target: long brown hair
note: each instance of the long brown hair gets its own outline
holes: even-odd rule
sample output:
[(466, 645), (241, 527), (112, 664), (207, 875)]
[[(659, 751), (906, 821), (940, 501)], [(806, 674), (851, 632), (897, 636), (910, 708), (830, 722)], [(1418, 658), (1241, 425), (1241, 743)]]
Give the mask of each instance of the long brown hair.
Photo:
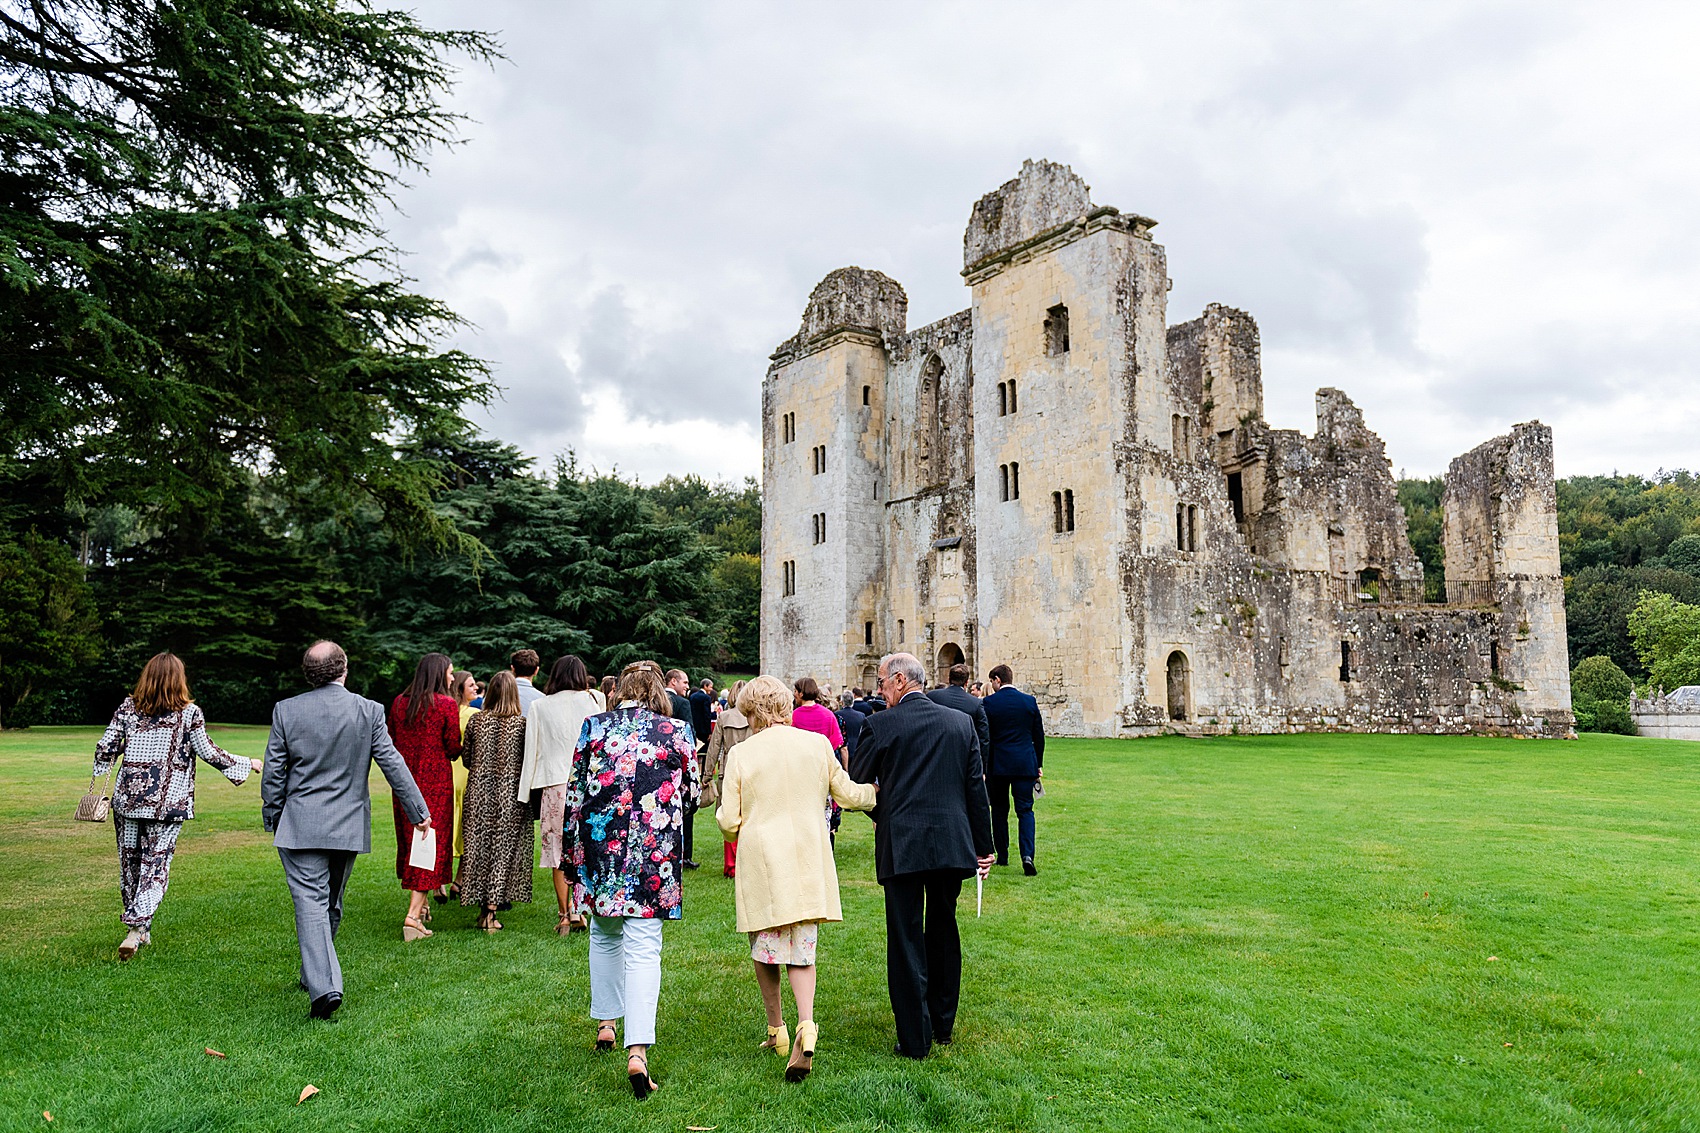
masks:
[(144, 666), (131, 695), (136, 710), (143, 715), (162, 716), (179, 711), (193, 701), (187, 684), (185, 668), (180, 658), (170, 652), (162, 652), (153, 656)]
[(452, 668), (452, 663), (449, 657), (441, 653), (433, 652), (423, 656), (418, 663), (413, 679), (403, 695), (407, 702), (405, 721), (408, 725), (415, 724), (428, 711), (436, 695), (447, 695), (448, 681)]
[(517, 680), (511, 672), (503, 670), (494, 674), (488, 683), (485, 690), (482, 713), (495, 716), (515, 716), (523, 714), (519, 698)]
[(454, 670), (450, 677), (450, 689), (449, 694), (457, 701), (457, 705), (465, 703), (462, 699), (462, 694), (467, 683), (473, 680), (473, 674), (467, 670)]
[(591, 679), (581, 658), (575, 655), (563, 655), (554, 663), (544, 689), (545, 694), (551, 694), (562, 691), (579, 691), (588, 690), (591, 686)]

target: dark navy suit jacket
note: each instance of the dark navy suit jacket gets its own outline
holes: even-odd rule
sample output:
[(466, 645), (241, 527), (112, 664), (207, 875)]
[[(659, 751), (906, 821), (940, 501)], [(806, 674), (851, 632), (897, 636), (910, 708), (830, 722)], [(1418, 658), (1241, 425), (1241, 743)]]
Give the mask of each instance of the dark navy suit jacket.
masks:
[(981, 701), (988, 720), (990, 735), (990, 755), (987, 761), (987, 776), (1011, 779), (1032, 779), (1038, 777), (1042, 762), (1045, 740), (1041, 715), (1034, 698), (1012, 686), (1006, 686)]

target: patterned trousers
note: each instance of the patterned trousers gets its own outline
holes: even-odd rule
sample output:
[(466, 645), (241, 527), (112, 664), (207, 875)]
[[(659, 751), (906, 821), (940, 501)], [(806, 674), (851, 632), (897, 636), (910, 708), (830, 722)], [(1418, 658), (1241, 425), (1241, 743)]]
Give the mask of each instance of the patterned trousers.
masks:
[(119, 860), (119, 876), (123, 911), (121, 919), (125, 925), (146, 932), (166, 892), (173, 853), (182, 827), (182, 821), (159, 821), (131, 818), (114, 814)]

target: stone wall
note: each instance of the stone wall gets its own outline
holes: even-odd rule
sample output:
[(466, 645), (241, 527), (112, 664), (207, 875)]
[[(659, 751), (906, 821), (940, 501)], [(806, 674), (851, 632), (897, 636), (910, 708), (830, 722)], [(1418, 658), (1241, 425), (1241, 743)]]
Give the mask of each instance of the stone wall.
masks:
[(1630, 714), (1636, 725), (1638, 736), (1691, 740), (1700, 740), (1700, 686), (1683, 686), (1668, 694), (1647, 699), (1631, 697)]
[[(1150, 236), (1154, 221), (1092, 203), (1086, 184), (1064, 165), (1028, 161), (1018, 176), (975, 204), (963, 242), (970, 309), (910, 332), (902, 288), (878, 272), (840, 268), (814, 288), (798, 333), (775, 352), (764, 389), (763, 669), (788, 678), (808, 673), (837, 685), (868, 684), (879, 655), (901, 648), (922, 658), (934, 679), (959, 655), (981, 673), (1003, 662), (1041, 703), (1052, 733), (1080, 735), (1351, 730), (1568, 735), (1571, 729), (1549, 430), (1526, 424), (1454, 461), (1447, 487), (1448, 602), (1428, 605), (1384, 445), (1343, 391), (1318, 390), (1316, 434), (1271, 429), (1263, 418), (1259, 329), (1250, 314), (1213, 304), (1198, 319), (1167, 326), (1167, 256)], [(797, 594), (783, 595), (784, 562), (797, 562)], [(825, 514), (828, 538), (815, 544), (813, 518)]]

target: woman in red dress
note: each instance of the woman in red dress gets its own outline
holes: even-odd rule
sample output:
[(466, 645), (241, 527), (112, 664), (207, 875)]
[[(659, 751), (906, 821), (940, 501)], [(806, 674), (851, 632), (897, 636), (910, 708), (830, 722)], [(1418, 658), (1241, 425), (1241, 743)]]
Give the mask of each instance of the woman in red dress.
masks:
[[(430, 653), (421, 658), (409, 688), (395, 699), (388, 714), (388, 730), (434, 817), (452, 815), (454, 798), (451, 762), (462, 749), (458, 703), (448, 692), (453, 665), (447, 655)], [(410, 941), (433, 935), (422, 923), (429, 917), (427, 894), (449, 883), (452, 872), (453, 841), (447, 834), (454, 826), (448, 818), (438, 822), (435, 869), (425, 870), (409, 865), (414, 829), (397, 801), (393, 800), (397, 835), (397, 873), (404, 889), (410, 891), (408, 911), (403, 923), (403, 940)]]

